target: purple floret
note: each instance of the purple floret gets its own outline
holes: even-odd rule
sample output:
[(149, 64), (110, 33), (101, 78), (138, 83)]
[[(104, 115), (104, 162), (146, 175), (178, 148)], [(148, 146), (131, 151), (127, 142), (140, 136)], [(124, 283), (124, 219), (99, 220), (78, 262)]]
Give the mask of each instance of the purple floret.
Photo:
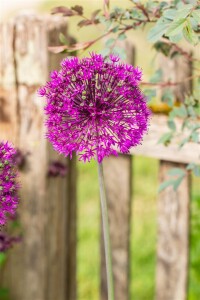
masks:
[(10, 236), (6, 233), (0, 232), (0, 252), (4, 252), (8, 250), (16, 243), (17, 243), (21, 241), (21, 237)]
[(19, 199), (18, 194), (19, 185), (16, 180), (17, 176), (17, 172), (15, 166), (16, 165), (15, 161), (15, 157), (16, 151), (11, 144), (2, 142), (0, 142), (0, 225), (5, 225), (8, 216), (12, 216), (15, 215), (18, 204)]
[(67, 58), (62, 61), (60, 71), (53, 71), (51, 74), (51, 80), (43, 87), (39, 91), (40, 96), (45, 97), (47, 101), (45, 108), (45, 112), (47, 116), (46, 126), (47, 128), (47, 136), (56, 151), (72, 158), (72, 153), (76, 152), (82, 161), (89, 161), (94, 158), (101, 162), (105, 156), (113, 155), (117, 155), (118, 151), (124, 153), (128, 153), (130, 148), (135, 146), (141, 143), (143, 135), (147, 130), (150, 112), (147, 106), (145, 97), (139, 89), (138, 85), (141, 80), (141, 70), (130, 65), (119, 63), (119, 56), (111, 55), (109, 61), (100, 55), (92, 53), (89, 58), (78, 59), (77, 57)]

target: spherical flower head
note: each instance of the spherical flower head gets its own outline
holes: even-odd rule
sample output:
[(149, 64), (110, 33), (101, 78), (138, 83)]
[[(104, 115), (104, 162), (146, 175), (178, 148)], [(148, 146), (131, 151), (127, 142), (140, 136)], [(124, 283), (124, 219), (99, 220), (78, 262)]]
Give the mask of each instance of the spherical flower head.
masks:
[(47, 116), (46, 124), (47, 130), (47, 135), (55, 150), (65, 155), (72, 157), (72, 153), (76, 152), (83, 161), (89, 161), (94, 158), (101, 162), (104, 157), (112, 154), (117, 155), (118, 151), (122, 153), (128, 153), (130, 148), (141, 143), (142, 137), (147, 130), (150, 112), (147, 107), (146, 100), (139, 88), (138, 85), (141, 80), (141, 70), (130, 65), (120, 63), (117, 56), (111, 55), (109, 60), (98, 54), (92, 53), (90, 57), (79, 59), (76, 57), (64, 59), (61, 64), (61, 70), (58, 72), (55, 71), (51, 73), (51, 80), (39, 90), (40, 96), (45, 97), (47, 101), (45, 108), (45, 112)]
[(15, 159), (16, 151), (11, 144), (2, 142), (0, 142), (0, 225), (5, 225), (8, 216), (11, 216), (15, 215), (19, 200), (18, 193), (19, 186), (16, 180), (17, 176), (17, 172), (15, 166)]

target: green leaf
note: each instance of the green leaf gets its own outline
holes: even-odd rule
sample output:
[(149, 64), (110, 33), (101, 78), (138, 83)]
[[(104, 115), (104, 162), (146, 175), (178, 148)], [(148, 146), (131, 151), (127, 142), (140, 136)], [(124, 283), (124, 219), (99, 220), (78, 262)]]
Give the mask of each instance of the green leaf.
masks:
[(181, 128), (182, 131), (189, 126), (190, 121), (188, 119), (184, 119), (186, 120), (183, 120)]
[(98, 19), (100, 23), (105, 24), (107, 20), (104, 16), (100, 15), (96, 17), (98, 18), (96, 19)]
[(181, 176), (174, 181), (173, 186), (174, 190), (176, 191), (181, 183), (185, 175), (185, 174), (182, 176)]
[(5, 288), (0, 288), (0, 299), (3, 300), (9, 300), (10, 297), (9, 296), (10, 292), (9, 294), (9, 289)]
[(173, 133), (171, 132), (167, 132), (169, 133), (166, 133), (163, 135), (161, 137), (158, 141), (158, 144), (162, 144), (161, 143), (167, 146), (170, 142), (173, 136)]
[(0, 253), (0, 266), (1, 266), (5, 263), (7, 256), (5, 253), (1, 252)]
[(175, 16), (176, 18), (177, 10), (175, 9), (168, 9), (164, 11), (163, 16), (168, 19), (170, 20), (174, 20)]
[[(170, 41), (174, 43), (176, 43), (180, 41), (183, 37), (183, 33), (182, 32), (178, 34), (173, 36), (170, 36)], [(177, 51), (176, 53), (178, 53)]]
[(59, 39), (62, 44), (67, 45), (68, 43), (68, 42), (65, 35), (62, 33), (59, 34)]
[(195, 20), (197, 19), (194, 19), (191, 15), (189, 19), (190, 20), (193, 30), (196, 31), (198, 30), (198, 25), (199, 23)]
[(164, 102), (165, 102), (171, 107), (173, 106), (174, 102), (174, 95), (171, 89), (165, 89), (162, 95), (161, 101), (162, 100)]
[(156, 70), (155, 74), (150, 78), (150, 82), (153, 83), (157, 83), (161, 81), (162, 79), (163, 73), (162, 69), (157, 69), (159, 70)]
[(165, 34), (167, 36), (174, 36), (181, 33), (185, 25), (185, 19), (180, 19), (176, 20), (176, 18), (171, 24)]
[(193, 127), (193, 131), (200, 129), (200, 124), (194, 124)]
[(200, 21), (200, 9), (196, 10), (194, 10), (191, 15), (196, 21), (199, 25)]
[(173, 168), (169, 170), (168, 173), (169, 175), (176, 176), (184, 176), (185, 175), (185, 171), (183, 169), (179, 168)]
[(122, 40), (121, 41), (126, 39), (128, 37), (124, 34), (126, 33), (120, 33), (118, 36), (118, 40)]
[(143, 91), (145, 95), (148, 99), (148, 101), (152, 100), (152, 98), (156, 96), (156, 89), (146, 89)]
[(188, 113), (189, 115), (193, 117), (197, 116), (196, 115), (196, 113), (193, 107), (194, 106), (189, 106), (187, 107)]
[(180, 142), (179, 147), (180, 148), (182, 148), (188, 141), (189, 143), (190, 137), (190, 136), (185, 138)]
[(129, 11), (126, 11), (124, 15), (124, 16), (126, 19), (130, 19), (131, 16)]
[(109, 47), (112, 46), (115, 42), (116, 40), (113, 38), (111, 38), (107, 40), (105, 44), (107, 46), (105, 47)]
[(171, 180), (167, 180), (161, 183), (158, 189), (158, 192), (160, 192), (167, 188), (168, 187), (173, 185), (174, 181), (173, 179), (169, 179)]
[(194, 169), (193, 169), (195, 176), (200, 177), (200, 166), (199, 165), (195, 165)]
[(195, 131), (195, 132), (192, 133), (191, 136), (192, 141), (196, 143), (199, 143), (200, 139), (199, 138), (199, 133)]
[(152, 46), (156, 49), (157, 52), (161, 52), (162, 53), (166, 56), (168, 56), (172, 47), (172, 46), (162, 42), (159, 41), (157, 42)]
[(181, 107), (176, 108), (175, 107), (173, 111), (175, 115), (179, 117), (184, 117), (182, 118), (187, 117), (187, 111), (184, 105), (179, 106)]
[(189, 19), (188, 18), (183, 29), (183, 34), (186, 40), (190, 43), (194, 45), (196, 45), (198, 42), (198, 38), (193, 29), (191, 23)]
[(176, 13), (176, 19), (183, 19), (187, 17), (191, 11), (191, 10), (193, 7), (193, 5), (191, 4), (186, 4), (182, 7), (184, 8), (179, 9)]
[(115, 48), (114, 46), (113, 52), (118, 55), (119, 55), (119, 57), (123, 60), (127, 59), (126, 58), (126, 53), (125, 49), (124, 49), (120, 47), (116, 46)]
[(12, 221), (11, 225), (13, 229), (16, 228), (21, 228), (22, 225), (21, 224), (19, 220), (15, 220), (13, 221)]
[(148, 36), (148, 40), (151, 42), (156, 42), (164, 35), (166, 31), (169, 26), (170, 23), (171, 25), (171, 21), (161, 17), (154, 27), (149, 31)]
[(112, 30), (113, 33), (115, 33), (119, 30), (119, 26), (115, 26)]
[(176, 125), (175, 122), (171, 119), (169, 119), (167, 123), (168, 123), (168, 127), (173, 131), (177, 130), (176, 129)]
[(195, 164), (193, 163), (191, 163), (187, 165), (186, 169), (189, 170), (193, 170), (195, 166)]

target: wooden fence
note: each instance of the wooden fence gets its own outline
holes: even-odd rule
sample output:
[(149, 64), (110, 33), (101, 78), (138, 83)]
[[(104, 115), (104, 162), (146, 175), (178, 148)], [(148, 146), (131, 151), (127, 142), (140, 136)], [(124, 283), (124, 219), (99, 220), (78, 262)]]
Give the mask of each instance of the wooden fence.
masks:
[[(0, 26), (0, 134), (0, 139), (7, 139), (11, 141), (21, 149), (30, 153), (27, 159), (27, 166), (21, 173), (21, 202), (19, 210), (20, 220), (23, 230), (23, 239), (21, 244), (16, 246), (10, 253), (8, 262), (4, 271), (1, 275), (1, 283), (9, 287), (12, 300), (76, 300), (76, 167), (75, 157), (72, 161), (59, 157), (44, 138), (44, 125), (43, 102), (37, 95), (36, 91), (48, 78), (49, 71), (55, 68), (59, 68), (59, 61), (63, 58), (63, 54), (56, 55), (49, 53), (47, 47), (58, 42), (59, 32), (66, 33), (66, 19), (55, 16), (46, 18), (33, 15), (18, 16), (13, 22)], [(178, 151), (175, 140), (168, 148), (157, 143), (158, 137), (166, 131), (166, 116), (153, 116), (149, 133), (145, 138), (143, 145), (132, 150), (130, 155), (121, 155), (117, 158), (113, 157), (105, 159), (104, 166), (108, 200), (111, 238), (113, 258), (116, 296), (116, 300), (129, 300), (129, 267), (130, 220), (132, 189), (131, 184), (132, 180), (131, 165), (134, 154), (154, 157), (160, 160), (159, 175), (160, 182), (166, 179), (168, 171), (171, 167), (179, 167), (184, 168), (186, 163), (193, 162), (200, 163), (199, 149), (195, 144), (189, 143), (183, 149)], [(176, 192), (170, 186), (158, 195), (159, 199), (156, 294), (156, 300), (186, 300), (188, 276), (189, 246), (190, 175), (186, 175)], [(67, 164), (68, 172), (65, 178), (48, 178), (47, 173), (49, 162), (56, 159)], [(102, 247), (101, 274), (101, 300), (107, 300), (104, 253)], [(133, 60), (130, 53), (129, 59)]]

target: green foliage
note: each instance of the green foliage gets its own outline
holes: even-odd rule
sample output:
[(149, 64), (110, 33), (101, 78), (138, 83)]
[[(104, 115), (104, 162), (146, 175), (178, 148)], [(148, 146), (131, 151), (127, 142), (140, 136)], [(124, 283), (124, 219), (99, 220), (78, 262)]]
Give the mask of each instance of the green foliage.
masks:
[(196, 45), (198, 42), (198, 38), (194, 31), (193, 30), (192, 24), (191, 20), (187, 19), (184, 24), (183, 33), (184, 36), (187, 41), (192, 44)]
[(10, 299), (9, 294), (9, 290), (6, 288), (0, 288), (0, 300), (9, 300)]
[(159, 69), (155, 71), (154, 75), (150, 78), (150, 82), (152, 83), (156, 83), (161, 82), (163, 74), (163, 73), (162, 69)]
[(199, 237), (200, 229), (200, 197), (199, 193), (193, 195), (193, 200), (191, 204), (191, 222), (190, 243), (190, 254), (189, 285), (189, 292), (188, 299), (191, 300), (195, 300), (200, 298), (200, 271), (199, 273), (200, 267), (200, 255), (199, 257), (200, 249), (200, 241)]
[[(130, 272), (131, 270), (130, 281), (130, 299), (147, 300), (153, 299), (155, 295), (156, 248), (157, 226), (157, 187), (158, 161), (154, 159), (134, 156), (133, 173), (134, 175), (132, 185), (134, 188), (134, 195), (133, 204), (131, 210), (131, 220), (132, 224), (131, 233)], [(78, 300), (91, 300), (99, 298), (100, 262), (99, 258), (100, 252), (99, 242), (100, 234), (100, 211), (98, 193), (98, 185), (96, 164), (93, 162), (87, 164), (78, 163), (79, 170), (78, 195), (79, 202), (78, 207), (78, 273), (77, 277), (78, 285)], [(196, 177), (193, 180), (193, 185), (191, 209), (191, 217), (190, 260), (189, 270), (190, 274), (189, 279), (189, 293), (188, 300), (195, 300), (200, 299), (200, 237), (200, 200), (199, 189), (200, 179)], [(176, 174), (178, 171), (171, 171)]]
[(170, 186), (172, 186), (175, 192), (181, 183), (187, 172), (182, 169), (178, 168), (173, 168), (167, 173), (169, 174), (171, 178), (170, 179), (165, 181), (160, 184), (158, 191), (159, 192), (163, 191), (166, 188)]
[(199, 7), (195, 4), (184, 4), (183, 6), (181, 0), (178, 5), (172, 6), (172, 8), (165, 9), (161, 17), (157, 21), (155, 25), (149, 32), (148, 39), (152, 42), (157, 42), (161, 37), (166, 36), (173, 42), (177, 42), (184, 37), (190, 44), (196, 45), (198, 41), (198, 36), (195, 31), (198, 29), (198, 24), (200, 21), (200, 11)]
[(147, 98), (148, 101), (151, 101), (155, 96), (156, 98), (156, 89), (144, 89), (143, 92)]
[(62, 33), (59, 34), (59, 39), (62, 44), (67, 45), (68, 43), (68, 42), (65, 35)]
[(2, 252), (0, 252), (0, 268), (3, 266), (5, 262), (7, 257), (6, 253)]
[(174, 95), (171, 89), (167, 88), (168, 89), (165, 89), (162, 95), (161, 101), (162, 99), (162, 101), (167, 103), (169, 105), (167, 106), (173, 107), (174, 103)]
[(193, 170), (194, 174), (196, 177), (200, 177), (200, 165), (194, 164), (195, 163), (190, 163), (189, 165), (188, 163), (187, 170)]
[(163, 134), (158, 141), (158, 144), (162, 144), (161, 143), (165, 145), (166, 146), (168, 146), (170, 143), (173, 137), (173, 132), (168, 132), (164, 134)]
[(154, 43), (160, 40), (160, 39), (166, 32), (166, 31), (171, 23), (171, 21), (163, 17), (159, 19), (154, 27), (149, 31), (148, 38), (149, 41)]

